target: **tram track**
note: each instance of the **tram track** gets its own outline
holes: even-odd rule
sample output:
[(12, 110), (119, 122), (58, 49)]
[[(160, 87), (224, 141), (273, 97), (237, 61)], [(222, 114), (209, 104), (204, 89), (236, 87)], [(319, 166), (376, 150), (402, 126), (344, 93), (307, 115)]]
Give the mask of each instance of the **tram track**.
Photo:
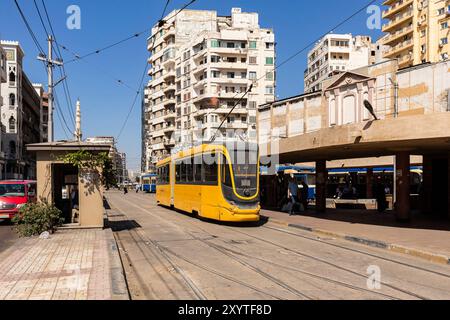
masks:
[(440, 276), (445, 277), (450, 279), (450, 274), (446, 274), (432, 270), (427, 269), (422, 267), (416, 266), (396, 260), (384, 257), (371, 253), (360, 250), (355, 249), (340, 245), (328, 242), (324, 240), (320, 240), (316, 238), (306, 237), (308, 236), (301, 235), (297, 233), (273, 227), (263, 226), (262, 228), (268, 229), (295, 236), (304, 239), (328, 245), (333, 247), (338, 248), (356, 253), (362, 254), (368, 256), (379, 259), (396, 264), (425, 272)]
[[(263, 271), (257, 266), (246, 261), (241, 258), (246, 258), (252, 260), (252, 262), (256, 260), (279, 268), (283, 270), (288, 270), (295, 272), (339, 286), (363, 292), (368, 292), (389, 299), (397, 299), (396, 297), (356, 286), (345, 282), (328, 278), (321, 275), (284, 265), (265, 259), (234, 250), (211, 242), (219, 239), (208, 231), (202, 228), (200, 220), (181, 215), (169, 214), (162, 217), (151, 212), (151, 208), (147, 208), (141, 205), (125, 200), (125, 201), (162, 222), (172, 225), (181, 230), (192, 238), (205, 244), (230, 258), (280, 287), (297, 296), (304, 299), (310, 299), (314, 298), (303, 293), (271, 275)], [(357, 254), (361, 254), (405, 267), (424, 272), (429, 272), (435, 275), (439, 276), (450, 277), (443, 273), (412, 265), (359, 250), (340, 245), (327, 242), (323, 240), (311, 238), (288, 231), (268, 226), (263, 226), (263, 228), (277, 232), (294, 236), (319, 243), (328, 245)], [(241, 231), (229, 226), (221, 226), (231, 231), (279, 248), (296, 255), (330, 266), (334, 268), (354, 275), (361, 278), (367, 279), (367, 275), (312, 255), (309, 255), (257, 236)], [(234, 282), (276, 299), (283, 299), (270, 293), (264, 292), (253, 286), (233, 277), (219, 272), (179, 254), (166, 247), (160, 241), (152, 244), (168, 254), (205, 271)], [(382, 281), (381, 284), (395, 291), (400, 292), (408, 296), (423, 300), (427, 300), (428, 298), (412, 291), (398, 287)], [(180, 228), (180, 222), (207, 235), (206, 239), (201, 239), (194, 235), (190, 232)], [(168, 214), (174, 211), (167, 210)], [(210, 224), (218, 227), (219, 225), (215, 224)]]
[[(235, 278), (219, 272), (185, 257), (164, 246), (160, 243), (150, 239), (141, 233), (136, 232), (140, 238), (141, 242), (147, 245), (158, 249), (163, 256), (174, 268), (177, 272), (181, 274), (187, 285), (187, 288), (192, 291), (199, 300), (206, 300), (207, 297), (195, 283), (176, 263), (169, 255), (171, 255), (181, 260), (198, 268), (225, 279), (262, 294), (273, 299), (280, 300), (286, 300), (283, 298), (275, 295), (269, 292), (264, 291), (252, 285)], [(114, 208), (126, 216), (126, 213), (122, 210), (114, 206)], [(135, 238), (129, 230), (131, 236), (137, 244), (139, 240)], [(151, 266), (151, 263), (146, 256), (147, 261)], [(147, 212), (148, 212), (145, 208), (141, 208)], [(144, 257), (145, 253), (141, 250)], [(167, 219), (163, 221), (167, 223)]]
[[(367, 279), (367, 275), (333, 263), (320, 258), (303, 253), (276, 243), (256, 236), (251, 235), (247, 233), (235, 230), (234, 231), (241, 234), (266, 243), (271, 245), (282, 249), (302, 257), (311, 259), (318, 262), (331, 266), (342, 271), (346, 271), (347, 272), (355, 275), (362, 278)], [(403, 293), (421, 300), (429, 300), (429, 299), (421, 295), (415, 293), (395, 286), (382, 281), (380, 283), (385, 286), (392, 289)]]

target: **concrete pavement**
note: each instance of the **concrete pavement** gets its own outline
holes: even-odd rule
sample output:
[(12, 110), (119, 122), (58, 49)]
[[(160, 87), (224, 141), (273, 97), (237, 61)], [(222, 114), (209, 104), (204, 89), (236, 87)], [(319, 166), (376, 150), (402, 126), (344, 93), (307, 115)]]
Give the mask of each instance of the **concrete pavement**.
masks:
[[(400, 254), (338, 239), (324, 235), (320, 236), (298, 229), (281, 226), (270, 222), (255, 224), (233, 225), (203, 221), (185, 214), (157, 206), (154, 195), (130, 193), (126, 196), (114, 191), (106, 194), (111, 208), (107, 213), (114, 230), (123, 262), (132, 299), (225, 299), (242, 300), (288, 299), (292, 300), (327, 299), (450, 299), (450, 269), (446, 266), (432, 263)], [(373, 286), (374, 281), (381, 286)], [(375, 279), (373, 270), (377, 271)]]
[(0, 221), (0, 253), (5, 250), (12, 245), (13, 245), (15, 241), (17, 241), (18, 237), (17, 235), (12, 228), (12, 224), (6, 221)]
[(127, 299), (126, 284), (122, 272), (120, 260), (111, 230), (89, 229), (91, 230), (60, 230), (46, 239), (40, 239), (36, 237), (19, 239), (15, 244), (0, 254), (0, 300), (94, 300)]

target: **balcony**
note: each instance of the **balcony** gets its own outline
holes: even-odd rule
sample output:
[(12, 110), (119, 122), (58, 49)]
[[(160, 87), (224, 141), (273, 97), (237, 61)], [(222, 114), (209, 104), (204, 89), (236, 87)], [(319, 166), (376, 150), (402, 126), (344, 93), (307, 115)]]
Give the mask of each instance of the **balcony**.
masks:
[(405, 27), (396, 31), (391, 34), (384, 37), (383, 39), (383, 43), (384, 45), (388, 45), (393, 42), (406, 35), (413, 32), (413, 25), (411, 25), (406, 27)]
[(175, 139), (170, 139), (165, 137), (163, 140), (164, 146), (167, 147), (171, 147), (175, 146)]
[(177, 115), (175, 111), (171, 111), (169, 110), (165, 112), (164, 115), (164, 119), (166, 120), (170, 119), (174, 119), (178, 116)]
[(233, 85), (231, 84), (244, 85), (250, 85), (252, 81), (246, 78), (233, 78), (221, 77), (219, 78), (210, 78), (210, 81), (216, 83), (226, 84)]
[(404, 41), (393, 47), (384, 52), (383, 56), (386, 58), (391, 58), (396, 55), (400, 52), (410, 48), (413, 47), (413, 42), (411, 38), (410, 40)]
[(162, 128), (164, 129), (162, 130), (165, 134), (170, 133), (175, 131), (175, 126), (173, 125), (166, 125)]
[(210, 63), (213, 68), (222, 69), (232, 69), (247, 70), (248, 66), (248, 64), (240, 62), (218, 62), (214, 63)]
[(175, 105), (176, 103), (175, 97), (170, 97), (166, 98), (163, 102), (164, 107), (171, 105)]
[(398, 61), (399, 67), (402, 68), (410, 64), (413, 60), (412, 56), (408, 54), (407, 54), (398, 59)]
[(172, 91), (176, 91), (176, 87), (175, 84), (170, 84), (168, 85), (164, 85), (163, 88), (163, 92), (166, 93)]
[(247, 55), (248, 53), (248, 48), (236, 48), (218, 47), (212, 47), (208, 50), (212, 53), (225, 54)]
[(163, 74), (163, 78), (165, 82), (166, 80), (171, 78), (175, 78), (176, 75), (175, 70), (170, 70)]
[(389, 32), (402, 23), (406, 22), (408, 20), (413, 18), (414, 11), (413, 10), (409, 10), (400, 14), (394, 18), (388, 23), (384, 25), (383, 26), (382, 31), (385, 32)]
[(246, 123), (239, 122), (235, 122), (233, 123), (226, 123), (222, 126), (226, 129), (236, 129), (234, 130), (243, 129), (248, 129), (248, 124)]
[(391, 4), (389, 9), (383, 11), (383, 19), (387, 19), (393, 15), (399, 12), (403, 9), (409, 5), (413, 4), (413, 0), (401, 0)]

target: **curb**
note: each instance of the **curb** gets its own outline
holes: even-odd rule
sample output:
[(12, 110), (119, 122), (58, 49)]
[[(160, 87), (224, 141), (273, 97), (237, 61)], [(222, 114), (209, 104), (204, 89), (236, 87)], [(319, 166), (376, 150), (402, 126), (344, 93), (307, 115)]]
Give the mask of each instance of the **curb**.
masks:
[(450, 265), (450, 257), (443, 255), (425, 251), (400, 245), (392, 244), (377, 240), (368, 239), (360, 237), (352, 236), (330, 231), (327, 230), (317, 229), (298, 224), (292, 224), (285, 221), (264, 216), (264, 219), (269, 222), (288, 227), (294, 228), (324, 236), (330, 236), (339, 239), (357, 243), (364, 245), (407, 255), (426, 260), (430, 262), (441, 264)]
[(126, 282), (121, 260), (116, 242), (113, 233), (111, 229), (105, 229), (108, 246), (108, 251), (110, 263), (111, 281), (112, 300), (130, 300), (129, 296)]

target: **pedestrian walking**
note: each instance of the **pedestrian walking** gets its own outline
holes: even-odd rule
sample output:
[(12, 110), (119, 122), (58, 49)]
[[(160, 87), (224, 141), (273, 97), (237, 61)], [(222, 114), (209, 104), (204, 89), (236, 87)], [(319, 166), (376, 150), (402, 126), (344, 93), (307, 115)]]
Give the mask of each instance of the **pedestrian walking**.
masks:
[(126, 194), (128, 193), (128, 189), (125, 185), (123, 190), (124, 192), (124, 194)]
[(138, 183), (136, 186), (136, 193), (139, 193), (140, 189), (140, 185)]
[(288, 190), (288, 197), (290, 200), (292, 205), (289, 211), (289, 216), (293, 215), (298, 204), (298, 184), (297, 180), (294, 175), (291, 175), (289, 179)]

